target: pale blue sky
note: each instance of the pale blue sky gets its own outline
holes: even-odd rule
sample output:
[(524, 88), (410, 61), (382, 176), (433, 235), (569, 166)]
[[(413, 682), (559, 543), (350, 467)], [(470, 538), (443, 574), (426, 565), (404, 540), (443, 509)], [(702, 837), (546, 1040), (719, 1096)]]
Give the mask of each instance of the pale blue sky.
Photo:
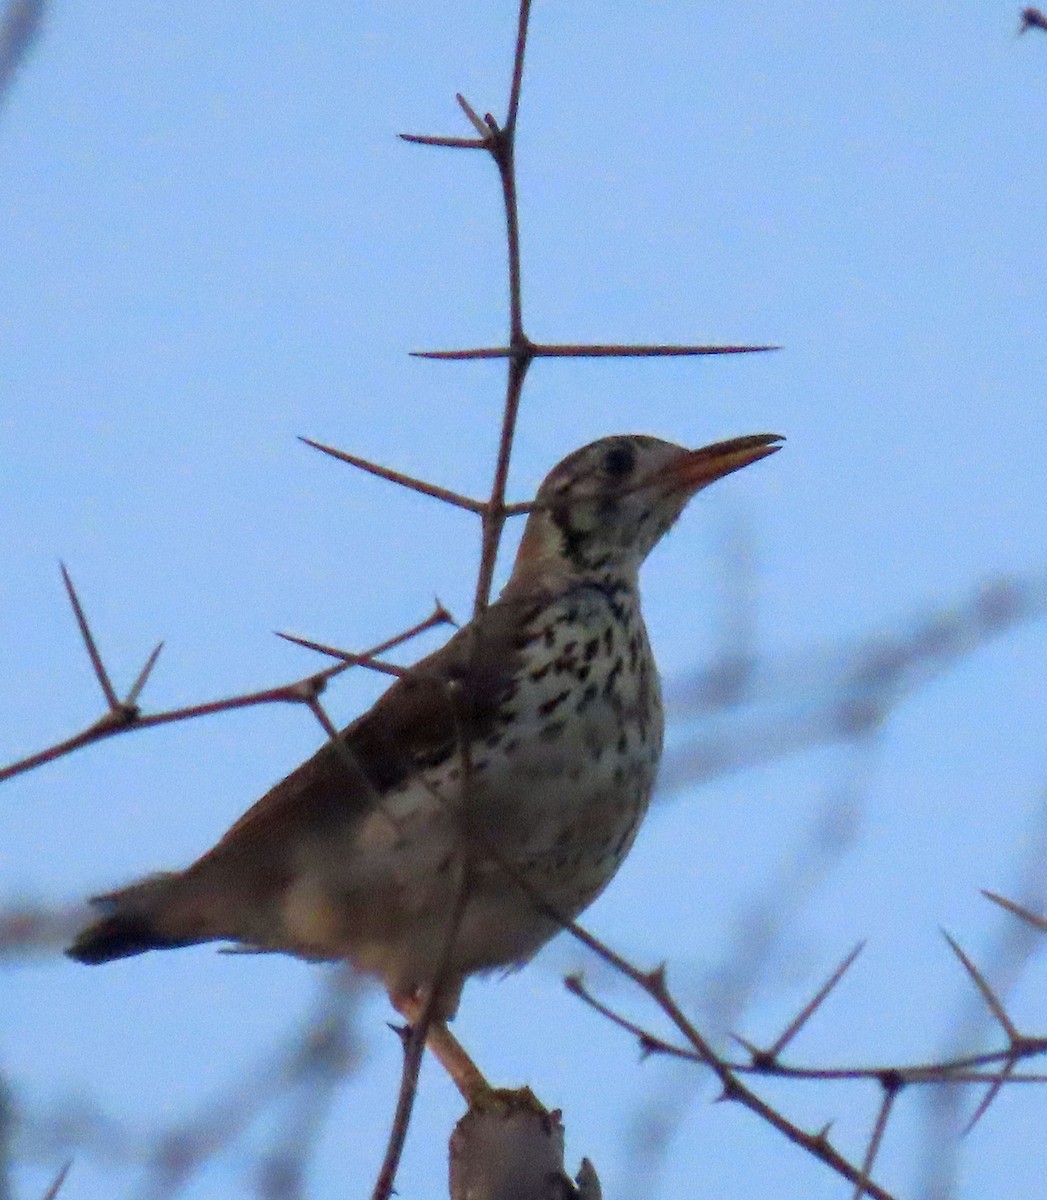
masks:
[[(155, 640), (168, 643), (146, 703), (167, 707), (291, 679), (315, 661), (270, 636), (278, 628), (361, 648), (424, 616), (434, 594), (466, 616), (477, 552), (468, 517), (326, 461), (294, 440), (301, 433), (477, 494), (487, 486), (501, 401), (501, 367), (420, 363), (407, 350), (490, 343), (504, 337), (503, 248), (495, 173), (480, 157), (404, 146), (396, 131), (467, 133), (452, 96), (501, 111), (513, 31), (512, 4), (138, 5), (58, 3), (0, 118), (0, 328), (4, 346), (0, 416), (0, 759), (14, 758), (83, 726), (100, 705), (57, 575), (59, 557), (72, 569), (118, 681), (128, 684)], [(991, 3), (537, 3), (518, 137), (528, 330), (539, 340), (781, 342), (782, 352), (743, 360), (535, 364), (525, 395), (511, 484), (523, 499), (562, 454), (601, 434), (637, 429), (691, 444), (768, 429), (789, 437), (783, 453), (704, 496), (648, 565), (647, 617), (666, 677), (699, 666), (713, 649), (723, 530), (740, 521), (755, 531), (760, 651), (773, 658), (901, 623), (999, 573), (1041, 571), (1047, 530), (1047, 245), (1045, 241), (1047, 36), (1015, 37), (1018, 7)], [(937, 933), (944, 924), (976, 955), (1001, 925), (976, 890), (1014, 886), (1047, 779), (1042, 629), (1032, 625), (993, 644), (902, 707), (885, 731), (868, 780), (862, 840), (804, 905), (745, 1032), (767, 1038), (858, 938), (871, 944), (840, 997), (796, 1049), (822, 1062), (933, 1057), (966, 993)], [(0, 996), (0, 1062), (38, 1112), (83, 1088), (142, 1131), (168, 1123), (237, 1076), (313, 1002), (315, 969), (284, 961), (218, 957), (208, 948), (91, 970), (49, 959), (6, 971)], [(273, 708), (140, 735), (85, 752), (5, 787), (0, 798), (0, 897), (62, 902), (194, 856), (319, 740), (307, 715)], [(769, 885), (850, 762), (821, 750), (706, 786), (653, 816), (625, 870), (588, 919), (599, 934), (646, 962), (667, 958), (692, 982), (730, 956), (744, 899)], [(565, 1115), (572, 1163), (589, 1154), (614, 1200), (627, 1193), (627, 1118), (669, 1078), (561, 990), (562, 946), (519, 977), (469, 987), (457, 1030), (496, 1082), (526, 1082)], [(707, 1106), (707, 1087), (686, 1113), (661, 1183), (663, 1195), (839, 1196), (839, 1182), (741, 1113)], [(313, 1195), (367, 1196), (396, 1090), (399, 1053), (377, 996), (358, 1022), (367, 1065), (337, 1098), (315, 1167)], [(966, 1194), (983, 1198), (1038, 1194), (1047, 1094), (1018, 1088), (1001, 1100), (964, 1146)], [(403, 1196), (440, 1195), (446, 1137), (459, 1105), (436, 1071), (426, 1073), (400, 1183)], [(772, 1094), (814, 1128), (837, 1115), (840, 1146), (859, 1155), (877, 1097), (805, 1086)], [(884, 1147), (884, 1183), (918, 1194), (920, 1120), (905, 1115)], [(133, 1174), (83, 1154), (66, 1189), (70, 1200), (133, 1194)], [(186, 1193), (200, 1199), (245, 1192), (243, 1150), (233, 1151)], [(381, 684), (363, 675), (344, 680), (328, 701), (339, 721), (360, 712)], [(1015, 1010), (1030, 1033), (1044, 1029), (1043, 967), (1035, 964)], [(20, 1168), (16, 1196), (36, 1196), (58, 1161)]]

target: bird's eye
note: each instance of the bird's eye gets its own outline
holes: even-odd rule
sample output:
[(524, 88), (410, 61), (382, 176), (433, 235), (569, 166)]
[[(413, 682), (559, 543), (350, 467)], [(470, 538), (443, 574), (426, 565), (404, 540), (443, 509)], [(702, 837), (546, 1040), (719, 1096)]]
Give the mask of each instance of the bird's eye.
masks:
[(629, 444), (620, 444), (609, 450), (604, 459), (604, 470), (610, 478), (621, 479), (631, 473), (635, 465), (635, 452)]

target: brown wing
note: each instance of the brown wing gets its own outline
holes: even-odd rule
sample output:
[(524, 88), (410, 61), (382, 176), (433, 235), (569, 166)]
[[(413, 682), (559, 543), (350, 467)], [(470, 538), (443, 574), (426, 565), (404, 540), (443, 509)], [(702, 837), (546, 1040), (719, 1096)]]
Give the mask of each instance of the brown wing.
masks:
[(411, 668), (364, 714), (341, 732), (341, 745), (329, 743), (270, 790), (232, 826), (205, 859), (248, 853), (261, 842), (278, 845), (289, 843), (300, 829), (315, 834), (329, 823), (343, 830), (347, 821), (364, 816), (376, 807), (379, 797), (420, 767), (435, 765), (450, 755), (463, 737), (481, 736), (484, 726), (496, 720), (499, 708), (512, 696), (512, 679), (520, 648), (519, 633), (543, 607), (545, 600), (532, 594), (500, 600), (441, 648)]

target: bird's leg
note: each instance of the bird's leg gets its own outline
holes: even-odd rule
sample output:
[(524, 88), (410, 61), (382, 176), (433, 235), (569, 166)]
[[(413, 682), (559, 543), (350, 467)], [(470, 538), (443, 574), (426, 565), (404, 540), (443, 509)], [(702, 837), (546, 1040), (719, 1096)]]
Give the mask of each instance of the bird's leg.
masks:
[(473, 1105), (483, 1096), (491, 1091), (491, 1087), (475, 1063), (443, 1021), (436, 1021), (430, 1028), (427, 1039), (427, 1046), (447, 1072), (468, 1104)]
[[(491, 1086), (459, 1041), (449, 1030), (445, 1021), (441, 1019), (433, 1019), (427, 1031), (426, 1045), (443, 1067), (467, 1103), (471, 1105), (490, 1092)], [(422, 1018), (425, 1007), (425, 996), (411, 995), (391, 997), (394, 1006), (410, 1025), (415, 1026)]]

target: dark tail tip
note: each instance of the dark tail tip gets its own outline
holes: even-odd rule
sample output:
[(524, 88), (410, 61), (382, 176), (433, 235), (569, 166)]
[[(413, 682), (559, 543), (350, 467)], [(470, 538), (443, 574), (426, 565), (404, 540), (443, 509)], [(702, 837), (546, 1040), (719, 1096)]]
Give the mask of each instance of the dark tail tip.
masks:
[(157, 934), (145, 917), (132, 914), (118, 914), (103, 919), (89, 926), (79, 934), (75, 941), (66, 951), (67, 956), (82, 963), (94, 965), (121, 958), (133, 956), (150, 950), (172, 947), (186, 943), (172, 941)]
[(86, 964), (98, 964), (158, 949), (172, 948), (191, 944), (199, 938), (180, 938), (163, 931), (171, 922), (171, 901), (176, 895), (181, 875), (176, 873), (161, 873), (141, 880), (125, 888), (92, 898), (92, 904), (99, 906), (105, 914), (81, 931), (66, 952), (69, 957)]

